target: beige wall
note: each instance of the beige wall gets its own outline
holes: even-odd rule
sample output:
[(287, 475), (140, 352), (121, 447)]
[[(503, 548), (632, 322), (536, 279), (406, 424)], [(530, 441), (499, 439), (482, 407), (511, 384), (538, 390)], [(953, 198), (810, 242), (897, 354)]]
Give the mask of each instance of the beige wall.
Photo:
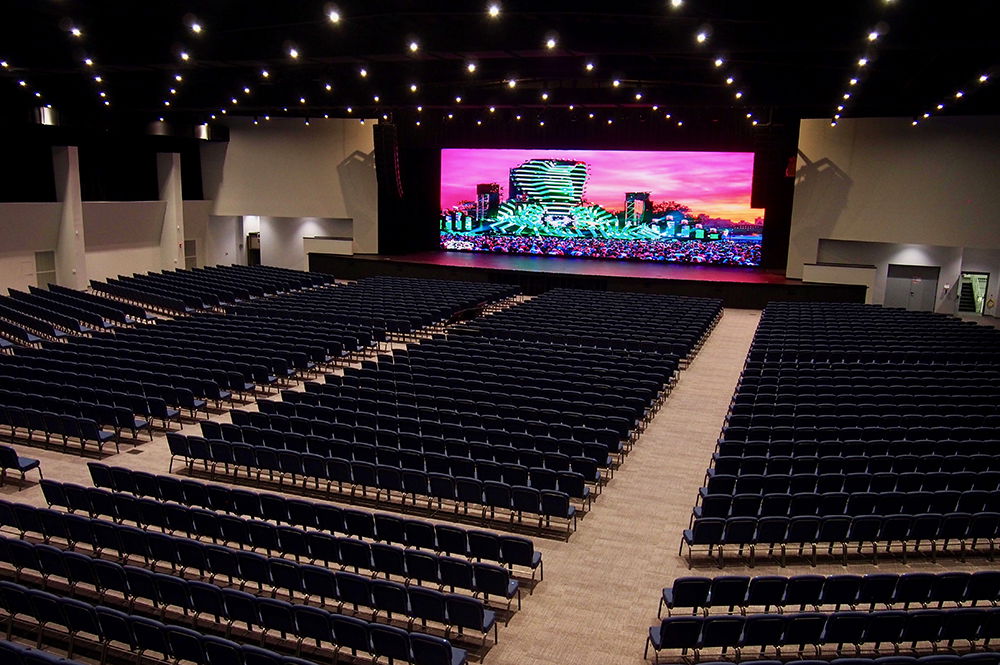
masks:
[(0, 203), (0, 233), (4, 239), (0, 248), (0, 293), (5, 294), (7, 287), (25, 291), (29, 285), (36, 285), (34, 253), (38, 251), (52, 251), (56, 249), (61, 218), (62, 203)]
[(223, 216), (256, 216), (282, 218), (353, 219), (356, 252), (377, 253), (377, 196), (374, 161), (373, 123), (342, 119), (314, 119), (307, 127), (302, 120), (274, 119), (254, 125), (247, 119), (231, 119), (229, 145), (207, 145), (203, 151), (203, 171), (206, 188), (205, 196), (216, 199), (212, 214)]
[(140, 201), (136, 202), (83, 202), (86, 262), (88, 279), (97, 280), (140, 272), (161, 270), (161, 233), (166, 205), (164, 201)]
[(801, 278), (803, 264), (816, 261), (820, 240), (834, 240), (946, 247), (1000, 249), (1000, 192), (996, 174), (1000, 172), (1000, 117), (946, 117), (933, 119), (914, 128), (906, 118), (842, 119), (835, 128), (825, 119), (806, 119), (800, 123), (799, 149), (787, 268), (788, 277)]

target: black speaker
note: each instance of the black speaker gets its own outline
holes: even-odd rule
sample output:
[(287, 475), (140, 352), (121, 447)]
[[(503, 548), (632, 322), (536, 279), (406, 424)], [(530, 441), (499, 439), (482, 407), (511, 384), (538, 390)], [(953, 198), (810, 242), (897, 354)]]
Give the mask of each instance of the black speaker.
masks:
[(397, 199), (402, 199), (404, 194), (399, 161), (399, 147), (397, 129), (395, 125), (391, 123), (380, 122), (374, 126), (374, 133), (375, 163), (378, 186), (383, 189), (384, 193), (393, 193)]

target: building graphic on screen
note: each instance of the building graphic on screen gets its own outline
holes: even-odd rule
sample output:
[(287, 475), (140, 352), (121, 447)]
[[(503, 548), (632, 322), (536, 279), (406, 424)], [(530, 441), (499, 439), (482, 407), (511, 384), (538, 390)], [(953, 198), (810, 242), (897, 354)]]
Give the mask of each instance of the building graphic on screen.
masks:
[(627, 224), (648, 224), (652, 222), (652, 208), (649, 192), (633, 192), (625, 195), (624, 219)]
[(619, 230), (618, 218), (600, 205), (588, 203), (585, 199), (586, 184), (589, 176), (587, 163), (581, 161), (557, 159), (530, 159), (510, 170), (510, 198), (499, 206), (495, 222), (490, 225), (489, 232), (504, 234), (561, 236), (613, 237)]
[(491, 183), (487, 184), (478, 184), (476, 195), (476, 220), (479, 221), (495, 218), (497, 212), (500, 204), (500, 186), (496, 183)]

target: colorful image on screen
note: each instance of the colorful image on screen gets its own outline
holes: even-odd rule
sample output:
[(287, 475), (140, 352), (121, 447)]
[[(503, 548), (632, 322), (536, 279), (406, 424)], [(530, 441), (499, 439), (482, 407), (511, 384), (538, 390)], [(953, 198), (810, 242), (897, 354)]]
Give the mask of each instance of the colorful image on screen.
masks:
[(447, 250), (751, 266), (760, 265), (764, 210), (750, 207), (754, 153), (738, 152), (481, 149), (447, 149), (441, 150), (440, 243)]

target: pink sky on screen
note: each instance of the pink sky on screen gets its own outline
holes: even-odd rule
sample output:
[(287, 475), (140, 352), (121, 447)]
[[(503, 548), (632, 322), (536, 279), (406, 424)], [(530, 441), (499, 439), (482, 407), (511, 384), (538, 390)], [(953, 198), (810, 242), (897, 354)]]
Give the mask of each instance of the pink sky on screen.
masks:
[(497, 183), (501, 186), (502, 200), (506, 200), (509, 183), (509, 170), (529, 159), (566, 159), (582, 161), (589, 165), (585, 199), (615, 212), (623, 209), (625, 192), (650, 192), (653, 204), (673, 200), (688, 205), (696, 213), (704, 213), (714, 218), (751, 221), (762, 214), (763, 210), (750, 208), (750, 199), (754, 154), (748, 152), (652, 151), (575, 150), (543, 149), (443, 149), (441, 157), (441, 209), (475, 198), (476, 184)]

